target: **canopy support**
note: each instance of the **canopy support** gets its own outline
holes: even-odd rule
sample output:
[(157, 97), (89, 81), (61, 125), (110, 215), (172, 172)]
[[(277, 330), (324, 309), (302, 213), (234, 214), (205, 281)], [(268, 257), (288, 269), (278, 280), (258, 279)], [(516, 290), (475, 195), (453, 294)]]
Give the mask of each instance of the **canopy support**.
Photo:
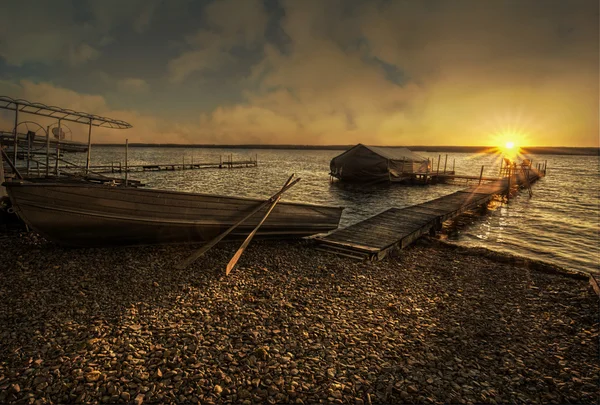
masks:
[(89, 126), (88, 139), (87, 157), (86, 162), (86, 175), (90, 174), (89, 173), (91, 158), (91, 144), (92, 124), (92, 119), (90, 118)]
[(15, 108), (14, 139), (14, 144), (13, 159), (13, 163), (16, 168), (17, 156), (18, 134), (17, 131), (18, 122), (19, 110), (19, 104), (15, 104), (16, 108)]

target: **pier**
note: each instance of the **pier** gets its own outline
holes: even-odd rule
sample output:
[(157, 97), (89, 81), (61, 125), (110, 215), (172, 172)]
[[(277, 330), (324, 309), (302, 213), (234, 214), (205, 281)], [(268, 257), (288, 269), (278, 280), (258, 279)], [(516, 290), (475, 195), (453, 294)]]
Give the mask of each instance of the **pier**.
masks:
[(228, 168), (241, 168), (254, 167), (258, 166), (258, 160), (257, 155), (253, 158), (245, 160), (234, 160), (231, 154), (224, 160), (221, 155), (219, 162), (194, 162), (192, 158), (188, 163), (184, 160), (180, 163), (166, 162), (168, 163), (156, 163), (132, 165), (125, 166), (122, 162), (114, 162), (110, 164), (98, 165), (93, 165), (89, 168), (96, 173), (121, 173), (126, 171), (131, 172), (162, 171), (196, 170), (203, 169)]
[(347, 227), (339, 229), (317, 239), (319, 245), (318, 249), (344, 256), (360, 259), (381, 260), (393, 251), (405, 248), (421, 236), (427, 234), (434, 234), (441, 229), (444, 221), (454, 218), (467, 211), (485, 205), (497, 195), (506, 194), (510, 199), (510, 191), (516, 187), (527, 187), (531, 193), (530, 185), (545, 175), (545, 165), (542, 170), (529, 167), (516, 166), (506, 169), (506, 177), (487, 184), (479, 184), (427, 202), (404, 208), (391, 208), (379, 214)]

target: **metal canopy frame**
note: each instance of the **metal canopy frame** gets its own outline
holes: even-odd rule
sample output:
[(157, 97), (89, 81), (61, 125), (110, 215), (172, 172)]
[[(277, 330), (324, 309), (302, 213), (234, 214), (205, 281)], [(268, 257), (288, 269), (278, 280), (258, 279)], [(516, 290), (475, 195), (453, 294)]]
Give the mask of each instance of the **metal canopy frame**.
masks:
[[(22, 99), (16, 99), (6, 96), (0, 96), (0, 109), (3, 109), (15, 111), (14, 144), (14, 155), (13, 162), (16, 167), (17, 153), (17, 129), (19, 112), (58, 119), (58, 127), (60, 133), (61, 121), (67, 121), (89, 125), (87, 154), (86, 165), (86, 173), (89, 173), (90, 162), (91, 158), (91, 142), (92, 126), (117, 129), (127, 129), (133, 126), (125, 121), (108, 118), (96, 115), (53, 106), (49, 106), (41, 103), (32, 102)], [(56, 171), (58, 175), (59, 147), (57, 142), (57, 150)], [(48, 144), (49, 134), (46, 134)]]
[(116, 129), (127, 129), (132, 127), (132, 125), (124, 121), (109, 118), (87, 113), (75, 111), (54, 106), (48, 106), (44, 104), (35, 102), (31, 102), (21, 99), (15, 99), (5, 96), (0, 96), (0, 108), (38, 115), (58, 119), (64, 121), (68, 121), (85, 124), (91, 124), (92, 126), (113, 128)]

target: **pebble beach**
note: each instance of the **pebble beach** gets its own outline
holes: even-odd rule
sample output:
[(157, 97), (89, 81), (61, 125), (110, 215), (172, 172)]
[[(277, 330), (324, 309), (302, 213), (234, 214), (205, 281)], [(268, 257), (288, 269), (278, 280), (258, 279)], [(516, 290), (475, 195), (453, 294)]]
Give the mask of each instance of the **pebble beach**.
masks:
[(31, 234), (0, 235), (0, 403), (39, 404), (80, 403), (242, 403), (352, 404), (399, 403), (596, 403), (600, 397), (599, 301), (585, 277), (564, 272), (555, 267), (486, 251), (458, 247), (427, 239), (382, 262), (361, 262), (316, 251), (312, 241), (252, 242), (232, 274), (224, 277), (224, 267), (239, 245), (227, 242), (214, 248), (185, 271), (173, 266), (194, 251), (193, 245), (102, 249), (73, 249), (60, 247)]

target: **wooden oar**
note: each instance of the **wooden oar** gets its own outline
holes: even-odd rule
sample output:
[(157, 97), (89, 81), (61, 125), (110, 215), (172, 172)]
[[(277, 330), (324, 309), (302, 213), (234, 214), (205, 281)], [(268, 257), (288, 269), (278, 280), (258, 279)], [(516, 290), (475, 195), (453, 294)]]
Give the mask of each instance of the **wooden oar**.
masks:
[[(280, 195), (272, 201), (271, 205), (266, 213), (262, 219), (251, 233), (247, 237), (227, 265), (226, 270), (226, 275), (229, 275), (230, 273), (236, 265), (239, 259), (254, 236), (263, 223), (264, 223), (282, 196)], [(284, 189), (288, 184), (292, 177), (290, 177), (284, 186)], [(301, 179), (297, 179), (293, 184), (294, 184)]]
[(236, 228), (270, 203), (271, 203), (286, 191), (297, 183), (301, 179), (298, 179), (291, 183), (290, 182), (294, 175), (292, 174), (282, 189), (267, 200), (258, 205), (255, 209), (225, 231), (203, 246), (184, 260), (174, 267), (178, 269), (184, 269), (200, 257), (224, 238)]

